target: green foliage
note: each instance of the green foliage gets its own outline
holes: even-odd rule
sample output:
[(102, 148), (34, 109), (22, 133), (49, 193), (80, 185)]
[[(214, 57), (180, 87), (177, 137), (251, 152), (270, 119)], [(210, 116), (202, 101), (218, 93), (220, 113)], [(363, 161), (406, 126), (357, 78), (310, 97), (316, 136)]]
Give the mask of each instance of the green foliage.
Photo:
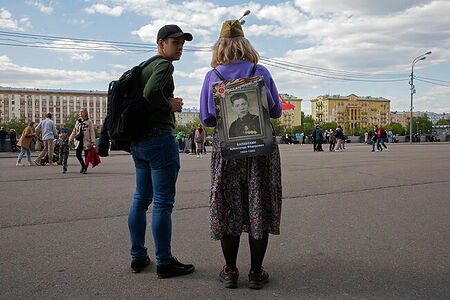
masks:
[(384, 127), (384, 128), (386, 131), (387, 132), (391, 131), (393, 134), (400, 135), (405, 135), (406, 130), (405, 129), (400, 123), (392, 122), (394, 123), (389, 124), (385, 126)]
[[(418, 133), (424, 134), (431, 133), (433, 124), (432, 123), (428, 118), (426, 114), (422, 117), (413, 117), (412, 125), (413, 127), (413, 133), (415, 133), (420, 132)], [(406, 129), (406, 133), (409, 134), (409, 129), (410, 129), (409, 125)]]
[[(74, 113), (67, 115), (64, 119), (63, 123), (64, 123), (66, 129), (68, 130), (68, 134), (70, 135), (73, 130), (74, 127), (76, 122), (80, 117), (79, 117), (78, 113)], [(94, 126), (94, 130), (96, 130), (96, 129)], [(97, 133), (96, 131), (96, 135), (97, 137)]]
[(277, 136), (279, 136), (283, 135), (284, 131), (284, 127), (281, 124), (280, 120), (278, 119), (270, 119), (271, 122), (275, 132), (276, 137)]
[(315, 123), (314, 119), (310, 116), (305, 116), (302, 121), (302, 129), (306, 135), (310, 135), (313, 131), (315, 127)]
[(1, 124), (1, 127), (4, 127), (9, 133), (10, 129), (14, 129), (16, 132), (17, 136), (19, 136), (28, 124), (28, 123), (23, 117), (21, 118), (13, 118), (9, 120), (8, 124)]
[(326, 122), (328, 123), (324, 123), (320, 125), (324, 131), (327, 130), (335, 130), (337, 127), (337, 123), (335, 122)]
[(450, 125), (450, 119), (446, 119), (442, 118), (441, 119), (437, 121), (436, 125)]

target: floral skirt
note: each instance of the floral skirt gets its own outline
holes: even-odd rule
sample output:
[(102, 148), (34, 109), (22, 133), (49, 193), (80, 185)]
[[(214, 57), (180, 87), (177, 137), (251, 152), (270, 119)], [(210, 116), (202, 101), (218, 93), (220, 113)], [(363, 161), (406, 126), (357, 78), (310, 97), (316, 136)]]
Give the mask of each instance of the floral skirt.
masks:
[(219, 140), (214, 135), (211, 157), (211, 192), (209, 201), (210, 221), (210, 231), (211, 239), (220, 240), (224, 234), (238, 236), (244, 231), (249, 233), (255, 239), (262, 239), (264, 232), (279, 234), (282, 201), (281, 170), (280, 156), (277, 144), (270, 155), (250, 157), (241, 159), (224, 160), (221, 153)]

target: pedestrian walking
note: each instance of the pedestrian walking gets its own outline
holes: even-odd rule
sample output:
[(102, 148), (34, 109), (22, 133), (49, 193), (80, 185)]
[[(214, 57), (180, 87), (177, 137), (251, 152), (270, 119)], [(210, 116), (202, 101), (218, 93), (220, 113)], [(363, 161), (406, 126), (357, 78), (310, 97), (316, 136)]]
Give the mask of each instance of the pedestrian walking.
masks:
[(301, 134), (302, 134), (302, 144), (305, 144), (306, 135), (305, 134), (303, 130)]
[[(270, 234), (279, 234), (282, 195), (281, 190), (281, 167), (278, 147), (275, 143), (273, 152), (269, 155), (227, 160), (222, 157), (220, 141), (215, 130), (211, 155), (211, 192), (209, 201), (210, 221), (210, 234), (212, 239), (221, 241), (222, 250), (226, 263), (219, 274), (219, 278), (228, 289), (237, 287), (239, 273), (236, 263), (240, 238), (243, 231), (249, 234), (251, 265), (248, 275), (249, 287), (255, 289), (262, 288), (268, 280), (269, 276), (262, 266)], [(274, 80), (268, 70), (258, 63), (258, 54), (250, 43), (245, 37), (241, 25), (238, 20), (224, 22), (218, 41), (214, 44), (211, 66), (217, 70), (225, 80), (229, 80), (248, 77), (256, 63), (255, 76), (263, 76), (265, 84), (270, 118), (280, 118), (282, 111), (282, 106)], [(200, 104), (200, 119), (205, 126), (212, 127), (216, 126), (216, 117), (212, 89), (212, 83), (222, 80), (213, 70), (206, 74), (201, 93)]]
[(176, 137), (176, 139), (178, 143), (179, 151), (184, 151), (185, 145), (184, 140), (185, 136), (183, 132), (180, 129)]
[(201, 124), (198, 124), (198, 126), (194, 136), (196, 147), (196, 152), (197, 158), (202, 158), (203, 156), (204, 145), (206, 141), (206, 134)]
[(322, 146), (323, 137), (323, 133), (321, 128), (318, 124), (313, 132), (314, 140), (314, 151), (319, 151), (317, 152), (323, 151)]
[(343, 151), (342, 146), (342, 141), (344, 138), (344, 136), (343, 131), (341, 126), (340, 125), (336, 128), (335, 135), (336, 141), (336, 145), (335, 149), (338, 150)]
[(20, 152), (18, 157), (17, 159), (16, 166), (22, 166), (21, 161), (24, 155), (26, 154), (27, 156), (28, 164), (32, 167), (33, 163), (31, 159), (31, 155), (30, 148), (31, 144), (36, 138), (35, 134), (34, 133), (35, 122), (31, 121), (32, 122), (29, 122), (27, 127), (23, 130), (22, 134), (17, 144), (20, 148)]
[(191, 131), (189, 135), (189, 139), (191, 148), (191, 154), (196, 154), (195, 136), (196, 128), (192, 123), (191, 127)]
[(49, 162), (49, 166), (56, 166), (57, 164), (53, 162), (54, 143), (53, 141), (56, 135), (57, 137), (57, 132), (55, 124), (52, 120), (52, 114), (47, 112), (46, 118), (40, 122), (36, 128), (36, 132), (41, 130), (42, 134), (43, 149), (36, 160), (33, 162), (37, 165), (41, 165), (41, 161), (47, 153), (48, 154)]
[(378, 128), (377, 133), (377, 151), (383, 151), (383, 148), (380, 146), (382, 145), (387, 151), (387, 146), (385, 145), (384, 140), (385, 140), (387, 135), (386, 132), (382, 127), (381, 124)]
[(17, 147), (17, 137), (15, 129), (10, 129), (10, 134), (9, 132), (10, 140), (11, 148), (11, 152), (15, 152)]
[(5, 152), (7, 151), (6, 144), (7, 131), (3, 128), (5, 127), (0, 127), (0, 152)]
[(148, 206), (153, 202), (152, 219), (151, 225), (154, 241), (157, 267), (156, 271), (159, 278), (165, 278), (189, 274), (193, 272), (195, 268), (192, 264), (182, 264), (172, 254), (171, 247), (172, 225), (171, 217), (175, 198), (175, 187), (180, 166), (179, 153), (173, 131), (175, 127), (175, 112), (181, 112), (183, 103), (182, 98), (174, 97), (173, 66), (172, 62), (180, 59), (185, 41), (191, 41), (193, 36), (189, 33), (185, 33), (176, 25), (165, 25), (158, 31), (157, 38), (158, 51), (155, 57), (149, 58), (153, 60), (143, 68), (141, 75), (141, 81), (145, 87), (143, 91), (143, 96), (155, 109), (150, 119), (152, 131), (139, 139), (133, 140), (131, 144), (131, 153), (134, 161), (136, 172), (136, 189), (128, 217), (131, 245), (131, 268), (133, 273), (138, 273), (151, 263), (145, 245)]
[(329, 150), (330, 152), (334, 152), (335, 151), (334, 148), (336, 144), (336, 140), (335, 133), (332, 129), (330, 129), (329, 134), (329, 141), (330, 145), (329, 146)]
[[(73, 142), (76, 150), (76, 156), (81, 166), (80, 173), (87, 174), (87, 167), (85, 163), (85, 159), (87, 158), (89, 150), (95, 145), (95, 136), (94, 125), (91, 119), (89, 119), (88, 112), (86, 108), (82, 108), (79, 113), (80, 118), (76, 122), (72, 132), (69, 138), (69, 144)], [(84, 151), (84, 159), (83, 159), (82, 155)]]
[(68, 132), (66, 128), (62, 128), (60, 131), (60, 136), (58, 140), (59, 150), (59, 161), (63, 167), (63, 173), (67, 173), (67, 163), (69, 155), (70, 145), (69, 137), (68, 136)]

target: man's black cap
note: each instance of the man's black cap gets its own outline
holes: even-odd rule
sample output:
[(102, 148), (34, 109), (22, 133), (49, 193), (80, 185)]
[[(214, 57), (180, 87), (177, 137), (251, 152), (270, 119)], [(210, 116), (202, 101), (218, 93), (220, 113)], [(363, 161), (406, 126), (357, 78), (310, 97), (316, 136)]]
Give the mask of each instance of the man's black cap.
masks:
[(157, 38), (157, 42), (161, 39), (170, 38), (168, 37), (175, 38), (183, 36), (186, 41), (192, 41), (193, 37), (192, 34), (183, 32), (179, 26), (172, 24), (170, 25), (166, 25), (161, 28), (158, 32)]

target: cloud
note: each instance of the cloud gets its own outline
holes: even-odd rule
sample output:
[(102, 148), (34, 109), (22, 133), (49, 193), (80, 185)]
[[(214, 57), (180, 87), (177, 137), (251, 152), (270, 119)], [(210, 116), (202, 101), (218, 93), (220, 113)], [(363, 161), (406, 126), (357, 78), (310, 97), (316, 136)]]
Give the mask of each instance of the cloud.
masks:
[[(434, 112), (441, 113), (446, 112), (446, 113), (450, 112), (450, 87), (435, 86), (425, 92), (424, 95), (414, 98), (413, 104), (415, 111), (428, 111), (432, 110)], [(423, 83), (417, 83), (418, 85)]]
[(44, 69), (27, 67), (15, 64), (6, 56), (0, 56), (0, 69), (4, 72), (0, 72), (0, 86), (19, 87), (47, 87), (60, 88), (66, 86), (70, 86), (81, 83), (85, 85), (92, 85), (97, 82), (105, 82), (105, 87), (107, 82), (113, 79), (112, 75), (106, 72), (77, 71), (54, 69)]
[(193, 79), (202, 80), (205, 78), (205, 74), (212, 69), (208, 67), (203, 67), (201, 68), (195, 69), (194, 71), (189, 73), (176, 70), (174, 71), (174, 75), (180, 77)]
[(120, 6), (116, 6), (112, 8), (111, 8), (104, 4), (95, 4), (90, 7), (85, 8), (85, 11), (89, 14), (96, 14), (94, 13), (104, 14), (112, 16), (121, 16), (124, 10), (124, 8)]
[(190, 107), (194, 107), (199, 108), (200, 106), (200, 94), (202, 86), (203, 85), (200, 84), (196, 85), (182, 85), (176, 86), (174, 93), (175, 97), (181, 97), (183, 100), (183, 107), (189, 108)]
[(52, 6), (52, 1), (48, 2), (48, 5), (46, 5), (42, 2), (44, 1), (38, 0), (40, 1), (29, 1), (25, 2), (29, 5), (32, 5), (38, 7), (40, 11), (41, 12), (45, 14), (49, 15), (53, 13), (54, 9)]
[(23, 28), (19, 26), (18, 21), (12, 18), (12, 14), (7, 10), (3, 8), (0, 8), (0, 28), (5, 29), (21, 31), (25, 30)]

